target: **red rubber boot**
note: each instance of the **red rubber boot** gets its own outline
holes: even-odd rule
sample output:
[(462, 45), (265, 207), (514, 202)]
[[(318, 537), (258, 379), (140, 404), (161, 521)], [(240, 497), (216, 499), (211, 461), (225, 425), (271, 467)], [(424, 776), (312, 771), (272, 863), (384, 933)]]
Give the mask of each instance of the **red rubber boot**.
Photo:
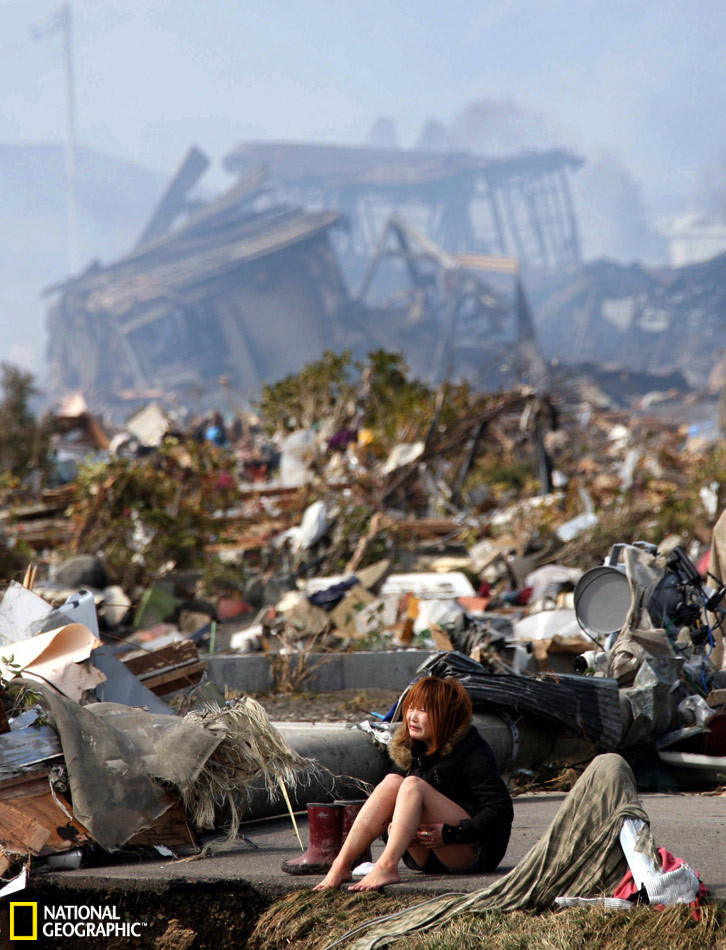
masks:
[[(343, 801), (344, 809), (341, 844), (345, 841), (354, 822), (366, 799)], [(371, 849), (369, 845), (352, 863), (353, 868), (362, 863), (367, 862), (372, 862)]]
[(309, 803), (307, 807), (309, 823), (310, 842), (307, 850), (297, 858), (282, 863), (282, 871), (296, 875), (327, 873), (340, 849), (345, 808), (342, 803)]

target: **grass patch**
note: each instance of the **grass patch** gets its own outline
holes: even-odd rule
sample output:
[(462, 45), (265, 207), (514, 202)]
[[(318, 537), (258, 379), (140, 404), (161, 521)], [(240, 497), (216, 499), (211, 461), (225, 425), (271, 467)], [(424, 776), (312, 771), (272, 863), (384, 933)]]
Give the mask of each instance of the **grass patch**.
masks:
[(250, 950), (280, 950), (287, 947), (293, 947), (297, 950), (316, 950), (324, 946), (354, 927), (378, 916), (395, 912), (407, 906), (420, 902), (420, 896), (392, 897), (373, 892), (354, 894), (343, 890), (320, 892), (304, 890), (295, 892), (273, 903), (259, 919), (247, 945)]
[[(627, 911), (604, 911), (585, 908), (574, 908), (542, 914), (490, 912), (463, 915), (428, 933), (410, 934), (391, 945), (406, 950), (564, 950), (726, 950), (726, 904), (711, 902), (702, 908), (700, 921), (694, 921), (689, 906), (677, 905), (662, 911), (640, 906)], [(320, 950), (347, 931), (378, 916), (392, 913), (421, 900), (417, 897), (388, 897), (373, 893), (358, 894), (300, 891), (275, 902), (260, 918), (248, 945), (253, 950), (277, 950), (291, 946), (298, 950)]]
[(405, 939), (405, 950), (541, 950), (723, 950), (726, 946), (726, 908), (721, 903), (703, 907), (700, 921), (694, 921), (689, 907), (676, 905), (661, 912), (647, 907), (635, 907), (628, 911), (603, 911), (584, 908), (576, 908), (536, 915), (520, 912), (499, 913), (491, 912), (481, 915), (467, 915), (455, 919), (439, 930), (427, 934), (411, 935)]

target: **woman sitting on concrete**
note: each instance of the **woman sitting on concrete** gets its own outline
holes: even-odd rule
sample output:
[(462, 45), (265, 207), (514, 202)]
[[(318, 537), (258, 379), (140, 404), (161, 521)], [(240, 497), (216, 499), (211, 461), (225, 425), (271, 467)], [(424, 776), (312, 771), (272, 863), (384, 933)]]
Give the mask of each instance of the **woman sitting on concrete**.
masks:
[(333, 889), (352, 878), (352, 866), (358, 856), (387, 829), (386, 847), (370, 872), (349, 890), (364, 891), (399, 882), (398, 863), (402, 857), (407, 867), (430, 873), (482, 873), (495, 869), (507, 849), (513, 815), (510, 795), (497, 770), (491, 749), (472, 724), (472, 704), (466, 689), (457, 680), (428, 677), (415, 683), (403, 700), (403, 721), (391, 742), (390, 754), (396, 766), (375, 788), (358, 815), (328, 874), (315, 890)]

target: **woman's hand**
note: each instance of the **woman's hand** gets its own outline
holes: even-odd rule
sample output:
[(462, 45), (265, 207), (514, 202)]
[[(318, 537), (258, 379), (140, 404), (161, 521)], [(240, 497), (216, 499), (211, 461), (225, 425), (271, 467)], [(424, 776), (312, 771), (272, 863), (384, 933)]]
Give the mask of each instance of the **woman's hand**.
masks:
[(420, 826), (414, 838), (415, 842), (420, 845), (433, 849), (440, 848), (443, 844), (442, 833), (443, 823), (437, 824), (424, 824)]

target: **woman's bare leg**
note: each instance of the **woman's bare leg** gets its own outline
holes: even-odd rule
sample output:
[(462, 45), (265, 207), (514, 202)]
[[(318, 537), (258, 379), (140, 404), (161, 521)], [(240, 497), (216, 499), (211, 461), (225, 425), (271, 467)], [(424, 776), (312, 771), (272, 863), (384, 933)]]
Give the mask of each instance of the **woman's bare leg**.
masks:
[[(465, 810), (418, 777), (409, 776), (401, 783), (395, 802), (387, 844), (371, 872), (351, 887), (351, 891), (376, 890), (385, 885), (399, 882), (398, 864), (405, 850), (411, 850), (415, 860), (419, 860), (420, 848), (411, 844), (421, 823), (429, 824), (442, 823), (455, 825), (469, 816)], [(475, 850), (473, 845), (445, 845), (435, 850), (442, 862), (454, 868), (465, 867), (474, 860)]]
[(352, 862), (384, 832), (393, 815), (399, 790), (405, 779), (401, 776), (389, 773), (376, 787), (357, 815), (345, 841), (326, 876), (313, 890), (321, 890), (338, 887), (345, 881), (351, 880)]

